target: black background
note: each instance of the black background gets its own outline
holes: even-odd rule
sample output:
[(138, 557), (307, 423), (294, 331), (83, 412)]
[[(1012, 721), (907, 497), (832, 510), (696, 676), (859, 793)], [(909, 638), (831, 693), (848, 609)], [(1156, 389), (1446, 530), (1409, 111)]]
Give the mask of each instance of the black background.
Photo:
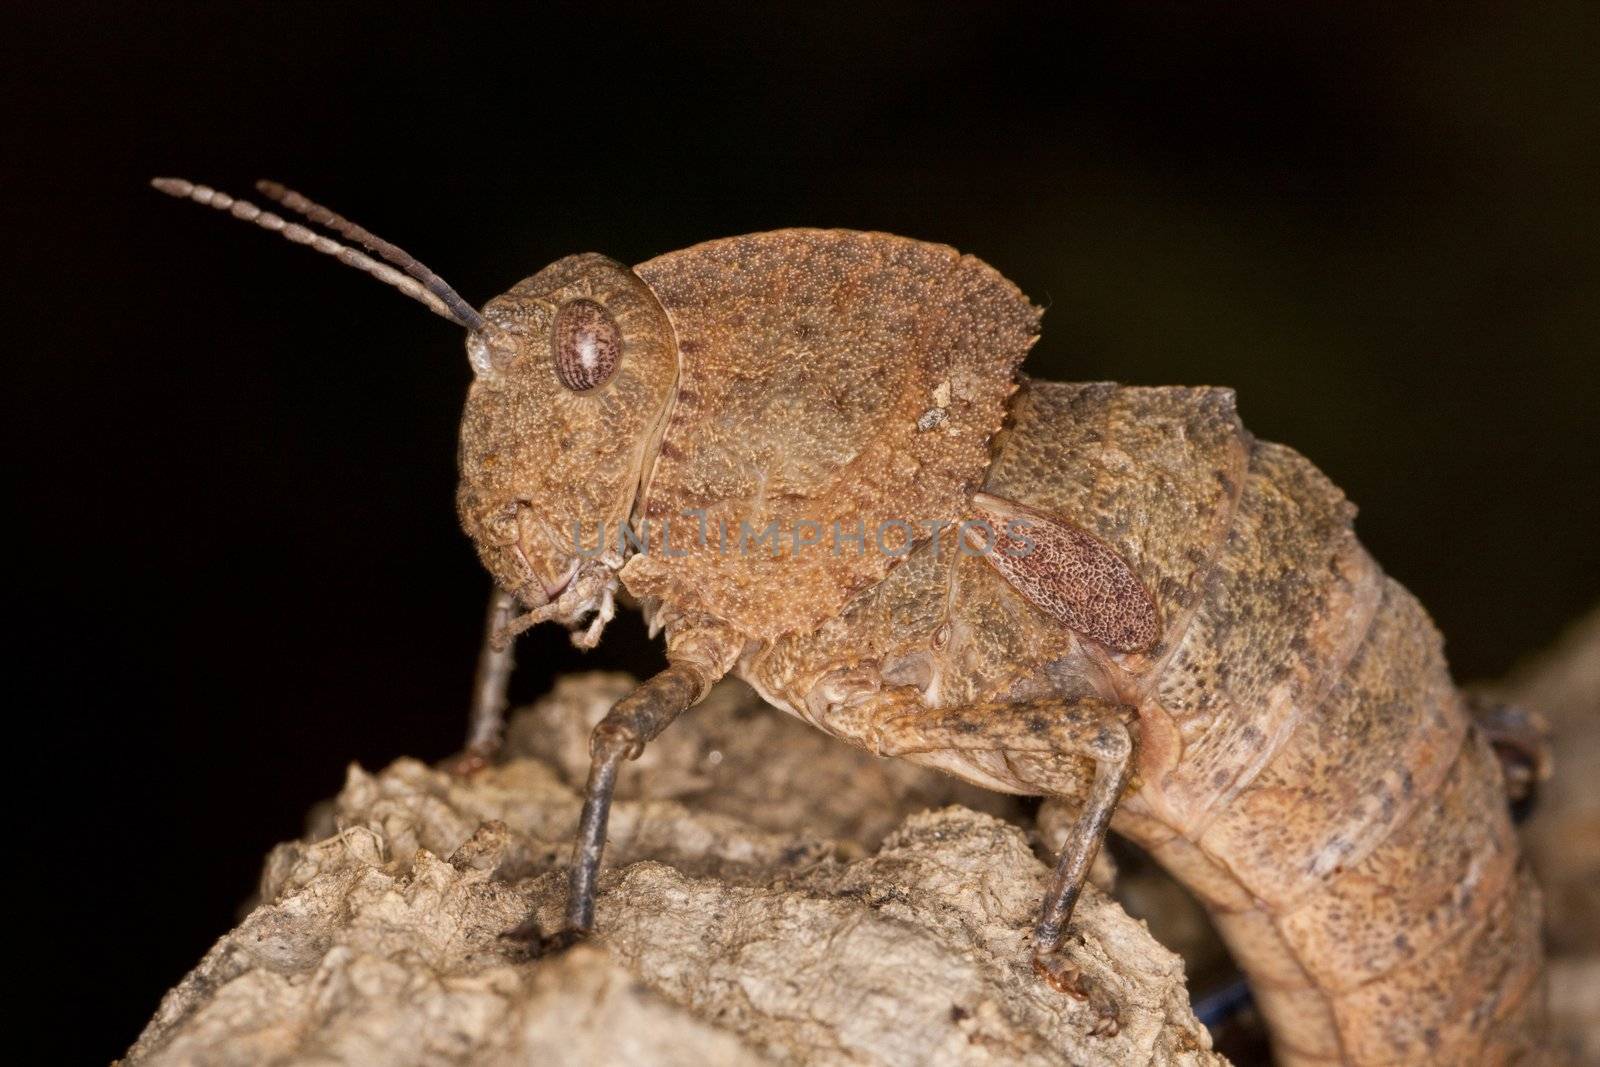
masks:
[[(986, 258), (1051, 310), (1028, 370), (1045, 378), (1232, 384), (1253, 432), (1300, 448), (1360, 502), (1363, 540), (1435, 613), (1463, 679), (1498, 675), (1596, 600), (1597, 212), (1595, 18), (1591, 5), (1111, 5), (1066, 9), (866, 4), (613, 7), (9, 5), (0, 20), (4, 89), (4, 273), (7, 465), (26, 545), (10, 555), (22, 590), (11, 617), (13, 821), (25, 828), (9, 885), (42, 888), (37, 923), (51, 948), (24, 969), (62, 1027), (12, 1020), (59, 1043), (51, 1059), (108, 1058), (126, 1047), (167, 989), (231, 922), (272, 842), (297, 834), (306, 806), (338, 789), (346, 763), (447, 755), (459, 742), (487, 582), (452, 515), (455, 421), (469, 374), (458, 331), (391, 291), (309, 252), (143, 186), (149, 175), (175, 173), (243, 194), (262, 175), (290, 183), (410, 249), (477, 302), (566, 253), (596, 249), (628, 263), (712, 237), (798, 224), (883, 229), (949, 243)], [(581, 663), (647, 669), (659, 655), (630, 622), (586, 658), (543, 629), (521, 644), (520, 697)]]

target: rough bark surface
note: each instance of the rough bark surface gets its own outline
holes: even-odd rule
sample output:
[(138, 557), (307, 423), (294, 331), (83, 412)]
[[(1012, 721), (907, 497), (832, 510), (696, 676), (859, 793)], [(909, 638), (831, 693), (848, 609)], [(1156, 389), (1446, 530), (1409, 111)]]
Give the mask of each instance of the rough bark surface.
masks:
[[(268, 859), (259, 903), (166, 998), (124, 1062), (132, 1064), (719, 1064), (1223, 1064), (1189, 1007), (1182, 962), (1095, 888), (1079, 901), (1070, 953), (1098, 993), (1082, 1002), (1052, 991), (1031, 973), (1026, 945), (1048, 872), (1018, 828), (998, 817), (1015, 803), (899, 762), (872, 760), (766, 708), (741, 685), (725, 685), (624, 772), (613, 818), (594, 943), (534, 960), (500, 934), (533, 912), (547, 929), (557, 926), (565, 893), (563, 868), (578, 810), (587, 729), (632, 682), (619, 675), (574, 676), (513, 723), (506, 761), (466, 780), (406, 759), (374, 775), (353, 767), (341, 795), (315, 815), (307, 839), (279, 846)], [(1090, 1036), (1113, 1001), (1121, 1019), (1116, 1036)]]

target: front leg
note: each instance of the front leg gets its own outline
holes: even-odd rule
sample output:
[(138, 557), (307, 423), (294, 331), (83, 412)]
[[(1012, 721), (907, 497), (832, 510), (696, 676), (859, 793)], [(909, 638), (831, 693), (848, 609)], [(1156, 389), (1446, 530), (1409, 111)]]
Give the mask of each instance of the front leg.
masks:
[(453, 773), (464, 777), (473, 775), (490, 765), (500, 753), (503, 743), (510, 680), (514, 669), (514, 655), (511, 641), (500, 642), (496, 638), (516, 616), (516, 602), (513, 596), (496, 587), (491, 592), (473, 687), (466, 742), (462, 751), (445, 762), (444, 766)]
[[(893, 701), (875, 721), (875, 742), (881, 754), (894, 756), (938, 752), (997, 752), (1005, 755), (1024, 786), (1048, 795), (1084, 795), (1082, 810), (1058, 858), (1034, 932), (1032, 949), (1034, 970), (1055, 989), (1082, 998), (1092, 995), (1081, 983), (1081, 975), (1061, 951), (1071, 914), (1131, 773), (1137, 744), (1137, 714), (1132, 707), (1091, 698), (986, 703), (932, 711), (901, 700)], [(1117, 1027), (1115, 1005), (1101, 1004), (1103, 1020), (1097, 1032), (1115, 1034)], [(1085, 796), (1081, 771), (1083, 761), (1092, 762), (1093, 772)]]
[(503, 742), (509, 686), (514, 667), (513, 642), (497, 643), (496, 637), (516, 615), (516, 601), (512, 594), (496, 588), (492, 593), (487, 611), (483, 640), (474, 682), (467, 743), (463, 754), (465, 760), (476, 762), (477, 766), (486, 765), (498, 755)]

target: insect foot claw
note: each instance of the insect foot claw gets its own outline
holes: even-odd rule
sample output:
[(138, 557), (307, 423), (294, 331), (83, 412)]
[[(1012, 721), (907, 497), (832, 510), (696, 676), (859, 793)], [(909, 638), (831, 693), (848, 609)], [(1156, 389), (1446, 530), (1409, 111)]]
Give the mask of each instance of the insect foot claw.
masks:
[(564, 951), (585, 938), (586, 932), (567, 927), (546, 936), (535, 918), (531, 917), (519, 925), (503, 932), (499, 935), (502, 940), (513, 942), (523, 946), (531, 958), (539, 958)]
[(1101, 1012), (1098, 1021), (1090, 1030), (1091, 1036), (1107, 1038), (1116, 1036), (1120, 1031), (1120, 1018), (1115, 1004), (1107, 1000), (1103, 1005), (1097, 1005)]
[(1089, 994), (1081, 970), (1059, 951), (1047, 954), (1035, 954), (1031, 963), (1035, 973), (1058, 992), (1066, 994), (1078, 1000), (1086, 1000)]
[(1086, 1000), (1097, 1013), (1097, 1019), (1089, 1031), (1092, 1037), (1113, 1037), (1120, 1031), (1120, 1014), (1117, 1004), (1086, 978), (1081, 969), (1071, 962), (1061, 950), (1048, 953), (1035, 953), (1031, 963), (1035, 973), (1053, 989), (1081, 1001)]
[(474, 777), (492, 765), (494, 757), (493, 752), (472, 745), (448, 759), (443, 763), (443, 769), (453, 776), (464, 779)]

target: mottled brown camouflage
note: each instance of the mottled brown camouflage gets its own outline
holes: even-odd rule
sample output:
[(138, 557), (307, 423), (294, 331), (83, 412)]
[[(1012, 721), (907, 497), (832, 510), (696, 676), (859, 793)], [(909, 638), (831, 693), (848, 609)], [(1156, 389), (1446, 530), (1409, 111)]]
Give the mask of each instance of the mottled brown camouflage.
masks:
[[(486, 318), (516, 342), (474, 388), (463, 430), (462, 517), (498, 580), (570, 627), (597, 611), (618, 578), (666, 635), (672, 670), (646, 684), (601, 727), (574, 897), (591, 896), (614, 767), (731, 669), (778, 706), (849, 742), (937, 767), (983, 786), (1083, 805), (1077, 856), (1086, 865), (1106, 816), (1201, 896), (1253, 982), (1284, 1064), (1500, 1063), (1536, 1055), (1541, 998), (1537, 892), (1517, 859), (1498, 765), (1449, 678), (1438, 635), (1416, 600), (1379, 570), (1352, 534), (1353, 506), (1303, 457), (1245, 433), (1228, 389), (1016, 383), (1015, 368), (1036, 334), (1037, 311), (995, 271), (949, 249), (874, 233), (784, 231), (705, 244), (626, 270), (596, 256), (566, 260), (488, 305)], [(897, 545), (908, 554), (716, 550), (683, 514), (719, 527), (935, 520), (951, 528)], [(576, 295), (603, 305), (625, 334), (616, 379), (582, 394), (562, 388), (550, 363), (550, 315)], [(1020, 514), (1059, 524), (1046, 559), (1012, 568), (962, 551), (954, 523)], [(583, 563), (562, 551), (562, 527), (629, 518), (647, 546)], [(1073, 969), (1056, 954), (1048, 907), (1035, 966), (1053, 985), (1075, 991)], [(1054, 917), (1065, 922), (1081, 875), (1063, 865)]]
[[(205, 186), (158, 178), (157, 189), (226, 211), (363, 269), (466, 328), (475, 377), (461, 427), (459, 515), (498, 585), (526, 609), (498, 637), (553, 619), (593, 645), (611, 616), (620, 581), (666, 637), (669, 667), (619, 701), (595, 731), (564, 936), (542, 939), (547, 949), (588, 933), (616, 769), (731, 671), (792, 714), (852, 743), (940, 768), (983, 787), (1064, 801), (1077, 811), (1034, 933), (1033, 969), (1054, 989), (1094, 999), (1070, 958), (1065, 925), (1108, 823), (1142, 844), (1206, 903), (1253, 984), (1282, 1064), (1495, 1064), (1541, 1058), (1540, 899), (1510, 831), (1502, 767), (1453, 683), (1427, 613), (1365, 553), (1352, 532), (1353, 507), (1304, 457), (1246, 434), (1229, 390), (1017, 383), (1016, 368), (1037, 334), (1038, 310), (993, 268), (949, 248), (882, 234), (797, 229), (714, 241), (628, 268), (596, 254), (565, 258), (476, 311), (409, 255), (292, 192), (264, 182), (262, 192), (372, 250), (394, 267)], [(963, 520), (1019, 517), (1036, 520), (1039, 554), (1018, 560), (966, 554)], [(852, 555), (801, 542), (801, 532), (859, 526), (875, 543)], [(503, 647), (486, 661), (479, 702), (494, 711), (509, 667)], [(726, 550), (723, 531), (772, 526), (772, 551)], [(1116, 1031), (1117, 1008), (1099, 996), (1099, 1033)]]
[[(975, 559), (934, 563), (926, 548), (816, 633), (783, 638), (740, 664), (770, 699), (840, 736), (885, 748), (883, 724), (902, 721), (908, 707), (1039, 700), (1043, 690), (1076, 700), (1087, 695), (1137, 707), (1140, 746), (1136, 778), (1112, 825), (1146, 847), (1204, 900), (1252, 980), (1284, 1063), (1506, 1063), (1535, 1046), (1541, 998), (1537, 892), (1518, 863), (1497, 761), (1469, 723), (1431, 623), (1413, 598), (1371, 563), (1349, 530), (1353, 509), (1309, 463), (1285, 448), (1252, 441), (1236, 421), (1228, 391), (1031, 383), (1020, 392), (988, 484), (1016, 500), (1069, 515), (1127, 558), (1172, 609), (1162, 640), (1146, 654), (1124, 655), (1064, 631)], [(1016, 728), (998, 717), (985, 749), (906, 752), (978, 784), (1020, 792), (1075, 795), (1084, 785), (1063, 787), (1058, 770), (1031, 767)]]
[[(870, 543), (884, 522), (960, 518), (989, 461), (988, 444), (1004, 418), (1017, 367), (1038, 334), (1038, 313), (1011, 282), (980, 261), (945, 247), (887, 235), (817, 230), (792, 230), (720, 240), (657, 258), (635, 268), (663, 305), (676, 333), (681, 359), (680, 385), (664, 441), (647, 485), (643, 513), (652, 523), (673, 520), (673, 544), (687, 556), (667, 557), (658, 526), (651, 527), (651, 552), (632, 558), (623, 577), (630, 592), (669, 604), (677, 612), (712, 614), (757, 639), (810, 628), (833, 616), (859, 591), (880, 580), (897, 559)], [(792, 538), (778, 553), (700, 550), (697, 527), (678, 519), (687, 511), (704, 511), (710, 527), (791, 530), (806, 521), (830, 537), (834, 526), (864, 530), (867, 551), (792, 550)], [(930, 412), (942, 412), (933, 428), (918, 423)]]

